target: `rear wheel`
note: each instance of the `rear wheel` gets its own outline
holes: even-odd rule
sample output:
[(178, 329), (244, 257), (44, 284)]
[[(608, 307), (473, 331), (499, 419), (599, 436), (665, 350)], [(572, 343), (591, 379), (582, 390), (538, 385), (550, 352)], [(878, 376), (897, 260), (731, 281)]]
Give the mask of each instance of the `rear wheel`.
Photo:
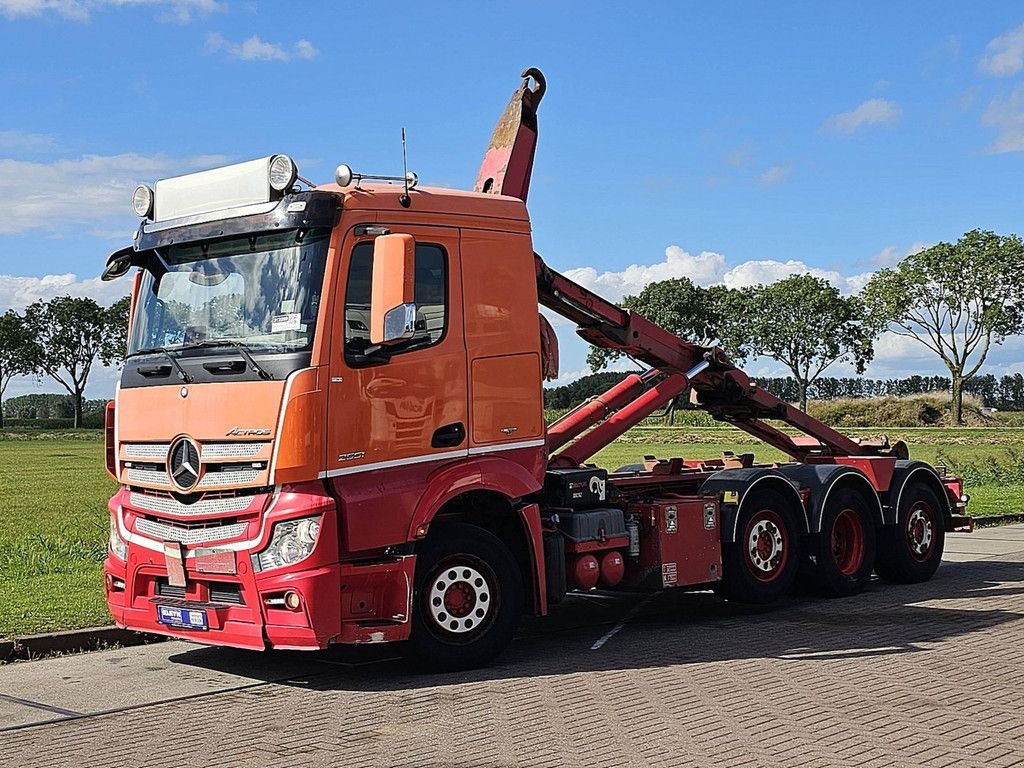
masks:
[(922, 483), (914, 483), (904, 488), (897, 513), (897, 525), (883, 528), (879, 533), (879, 545), (875, 570), (883, 580), (899, 583), (916, 583), (926, 581), (934, 574), (942, 559), (945, 532), (942, 508), (935, 492), (931, 487)]
[(450, 524), (434, 528), (430, 539), (424, 542), (417, 558), (412, 633), (410, 643), (414, 662), (423, 668), (449, 670), (469, 669), (486, 664), (506, 647), (513, 637), (522, 611), (523, 597), (522, 577), (513, 555), (503, 543), (487, 530), (469, 524)]
[(830, 596), (847, 596), (859, 593), (869, 581), (875, 561), (876, 538), (871, 506), (861, 493), (851, 489), (838, 490), (828, 499), (822, 514), (820, 532), (812, 541), (810, 555), (813, 559), (806, 579), (815, 591)]
[(774, 600), (790, 588), (795, 578), (800, 558), (800, 539), (792, 504), (775, 490), (761, 491), (755, 499), (747, 499), (737, 521), (737, 541), (723, 545), (723, 576), (720, 592), (731, 600), (748, 603), (766, 603)]

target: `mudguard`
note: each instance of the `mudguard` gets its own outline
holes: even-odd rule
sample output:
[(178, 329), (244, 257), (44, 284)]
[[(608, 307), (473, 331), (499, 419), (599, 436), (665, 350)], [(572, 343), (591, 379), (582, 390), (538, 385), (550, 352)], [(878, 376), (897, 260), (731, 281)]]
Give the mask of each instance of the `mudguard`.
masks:
[(850, 466), (834, 464), (801, 464), (792, 466), (780, 467), (778, 471), (789, 479), (801, 490), (805, 489), (810, 492), (807, 507), (810, 534), (820, 532), (823, 509), (832, 491), (841, 487), (852, 487), (863, 492), (875, 509), (876, 524), (884, 524), (885, 520), (881, 501), (878, 494), (865, 474), (859, 470)]
[(750, 496), (751, 492), (756, 493), (756, 488), (772, 487), (792, 499), (803, 514), (799, 517), (806, 532), (809, 521), (800, 496), (792, 481), (775, 469), (767, 468), (739, 468), (735, 469), (725, 469), (715, 473), (704, 482), (701, 488), (702, 495), (719, 497), (721, 504), (721, 521), (722, 541), (728, 543), (736, 541), (736, 529), (739, 511), (745, 502), (755, 497)]
[(932, 487), (943, 506), (943, 513), (948, 524), (953, 512), (949, 496), (938, 474), (932, 466), (923, 461), (911, 460), (898, 460), (891, 484), (888, 493), (883, 496), (885, 524), (895, 525), (898, 521), (897, 516), (900, 499), (904, 489), (910, 481), (923, 481)]

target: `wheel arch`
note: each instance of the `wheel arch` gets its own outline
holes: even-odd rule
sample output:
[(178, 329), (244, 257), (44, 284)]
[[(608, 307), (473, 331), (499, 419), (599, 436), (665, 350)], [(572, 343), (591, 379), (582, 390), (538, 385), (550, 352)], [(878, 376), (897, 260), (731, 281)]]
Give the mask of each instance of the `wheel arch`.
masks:
[(859, 491), (865, 496), (876, 516), (876, 522), (880, 525), (885, 523), (885, 516), (881, 499), (867, 476), (859, 469), (845, 465), (829, 464), (808, 465), (804, 464), (780, 468), (779, 472), (802, 488), (810, 491), (808, 515), (808, 533), (819, 533), (826, 502), (834, 492), (847, 488)]
[(543, 548), (538, 506), (523, 500), (542, 489), (541, 483), (520, 464), (501, 458), (486, 457), (444, 468), (432, 475), (411, 519), (409, 540), (414, 540), (417, 529), (424, 525), (428, 526), (427, 536), (443, 531), (444, 522), (464, 522), (486, 530), (498, 537), (511, 551), (519, 567), (525, 588), (533, 597), (535, 613), (546, 614), (546, 592), (543, 565)]
[(922, 481), (934, 491), (939, 501), (944, 520), (948, 524), (952, 514), (952, 506), (947, 491), (938, 474), (932, 466), (922, 461), (915, 461), (899, 460), (887, 495), (886, 516), (885, 523), (893, 525), (898, 523), (898, 516), (899, 506), (906, 488), (910, 485), (912, 479)]
[[(776, 470), (760, 468), (723, 469), (707, 479), (701, 486), (701, 495), (717, 496), (721, 501), (721, 520), (722, 542), (735, 543), (739, 513), (747, 501), (756, 498), (752, 493), (753, 489), (773, 488), (778, 490), (795, 505), (797, 512), (797, 520), (805, 532), (809, 523), (807, 512), (799, 493), (790, 479)], [(739, 495), (736, 503), (726, 503), (723, 496), (727, 492), (735, 492)]]

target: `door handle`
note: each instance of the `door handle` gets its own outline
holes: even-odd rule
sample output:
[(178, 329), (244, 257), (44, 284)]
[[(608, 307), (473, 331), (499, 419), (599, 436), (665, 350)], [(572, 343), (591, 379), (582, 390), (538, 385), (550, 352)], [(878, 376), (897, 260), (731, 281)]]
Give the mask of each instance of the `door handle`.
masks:
[(171, 373), (171, 365), (154, 365), (152, 366), (139, 366), (136, 370), (139, 374), (145, 377), (165, 377)]
[(431, 448), (437, 448), (456, 447), (465, 440), (466, 434), (464, 423), (456, 422), (438, 428), (434, 433), (431, 442)]

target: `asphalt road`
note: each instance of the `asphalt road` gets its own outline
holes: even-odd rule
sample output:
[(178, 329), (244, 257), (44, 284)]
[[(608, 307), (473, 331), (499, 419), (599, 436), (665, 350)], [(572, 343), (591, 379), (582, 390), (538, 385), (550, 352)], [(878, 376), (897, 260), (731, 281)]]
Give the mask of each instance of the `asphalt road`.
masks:
[(595, 594), (566, 601), (549, 619), (528, 621), (510, 650), (488, 669), (448, 676), (417, 674), (384, 647), (311, 654), (262, 654), (171, 642), (0, 666), (0, 766), (375, 766), (755, 766), (1011, 766), (1024, 764), (1024, 525), (951, 537), (944, 566), (927, 585), (898, 586), (875, 583), (862, 595), (841, 601), (795, 597), (760, 609), (730, 605), (707, 593), (663, 593), (654, 597)]

